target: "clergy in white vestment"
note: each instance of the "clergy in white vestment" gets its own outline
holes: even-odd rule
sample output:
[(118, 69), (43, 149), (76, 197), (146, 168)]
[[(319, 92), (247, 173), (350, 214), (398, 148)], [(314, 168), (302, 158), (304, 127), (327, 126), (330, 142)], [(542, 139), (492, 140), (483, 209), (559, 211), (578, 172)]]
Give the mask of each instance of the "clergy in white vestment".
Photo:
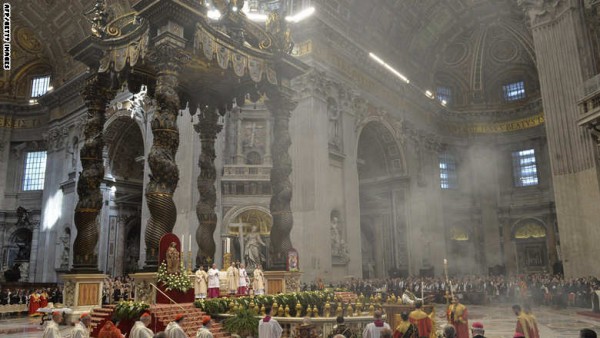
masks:
[(206, 271), (205, 272), (203, 266), (200, 266), (200, 267), (195, 273), (194, 290), (196, 299), (205, 299), (207, 295), (208, 285), (208, 275)]
[(90, 330), (91, 318), (90, 314), (86, 313), (84, 313), (80, 316), (79, 323), (75, 324), (74, 328), (72, 332), (72, 338), (89, 338), (90, 336)]
[(234, 262), (227, 270), (227, 277), (228, 293), (231, 294), (236, 294), (238, 286), (239, 278), (239, 272)]
[(380, 338), (381, 332), (386, 329), (391, 331), (389, 324), (384, 322), (382, 318), (382, 314), (381, 311), (375, 311), (374, 316), (374, 322), (367, 324), (363, 331), (362, 338)]
[(199, 329), (196, 334), (196, 338), (213, 338), (213, 334), (210, 330), (211, 322), (212, 324), (211, 317), (209, 316), (203, 316), (202, 318), (202, 322), (203, 326), (199, 328)]
[(59, 324), (62, 320), (62, 313), (58, 311), (54, 311), (52, 314), (52, 320), (48, 322), (48, 323), (43, 333), (43, 338), (62, 338), (59, 327)]
[(187, 334), (185, 333), (180, 325), (181, 324), (182, 324), (184, 319), (184, 315), (182, 314), (177, 314), (174, 321), (170, 322), (167, 326), (165, 330), (165, 335), (166, 333), (167, 338), (188, 338)]
[(130, 332), (130, 338), (153, 338), (154, 334), (151, 329), (148, 328), (151, 322), (151, 315), (146, 312), (140, 317), (140, 320), (135, 322), (133, 327)]
[(264, 274), (260, 265), (258, 265), (254, 271), (254, 277), (253, 284), (254, 294), (257, 295), (263, 295), (265, 292), (265, 283)]
[(218, 298), (220, 294), (220, 289), (219, 291), (220, 286), (219, 275), (219, 270), (216, 269), (216, 264), (213, 264), (211, 268), (208, 271), (208, 298)]
[(245, 266), (242, 262), (242, 264), (240, 264), (239, 273), (238, 294), (241, 295), (246, 295), (247, 293), (248, 279), (248, 275), (245, 269)]
[(278, 322), (270, 316), (271, 310), (269, 306), (265, 311), (266, 316), (260, 320), (258, 328), (258, 338), (280, 338), (282, 334), (282, 328)]

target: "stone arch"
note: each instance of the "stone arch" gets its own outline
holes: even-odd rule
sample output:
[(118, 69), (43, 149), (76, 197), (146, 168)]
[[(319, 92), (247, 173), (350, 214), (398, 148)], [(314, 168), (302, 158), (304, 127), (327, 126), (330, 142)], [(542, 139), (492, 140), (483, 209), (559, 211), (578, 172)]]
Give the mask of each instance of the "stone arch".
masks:
[(547, 240), (548, 234), (548, 228), (542, 220), (535, 218), (528, 217), (516, 221), (511, 228), (511, 239), (514, 244), (516, 252), (516, 257), (517, 273), (546, 272), (550, 270), (548, 253), (549, 251)]
[(229, 233), (229, 228), (230, 224), (235, 223), (237, 219), (245, 213), (247, 213), (250, 211), (255, 211), (260, 213), (268, 217), (268, 222), (269, 224), (267, 228), (261, 228), (261, 234), (270, 234), (270, 226), (272, 226), (272, 217), (270, 213), (269, 209), (261, 206), (251, 205), (241, 206), (235, 207), (228, 211), (223, 218), (222, 234), (225, 235)]
[[(221, 232), (224, 239), (232, 244), (229, 251), (232, 255), (232, 259), (243, 261), (242, 257), (244, 252), (243, 241), (239, 234), (239, 228), (231, 226), (237, 223), (244, 223), (243, 230), (244, 237), (252, 231), (252, 227), (256, 226), (259, 230), (260, 236), (266, 245), (262, 249), (262, 254), (263, 258), (268, 258), (269, 236), (272, 225), (272, 217), (269, 210), (265, 207), (253, 205), (235, 207), (227, 212), (223, 219)], [(222, 250), (226, 253), (226, 247)]]
[(537, 218), (533, 218), (523, 218), (518, 220), (512, 225), (511, 230), (511, 237), (513, 240), (517, 240), (536, 239), (545, 238), (547, 234), (547, 227), (545, 223), (541, 220)]
[[(365, 137), (373, 138), (383, 149), (383, 154), (385, 157), (385, 167), (389, 175), (395, 175), (406, 176), (408, 173), (406, 162), (406, 158), (404, 150), (403, 139), (399, 136), (400, 132), (395, 129), (387, 118), (383, 116), (376, 115), (368, 117), (361, 122), (357, 131), (357, 137), (355, 149), (355, 153), (357, 160), (359, 160), (361, 140)], [(398, 122), (400, 125), (402, 122)]]
[[(357, 131), (359, 136), (356, 147), (356, 153), (359, 188), (360, 226), (363, 276), (370, 278), (384, 278), (393, 272), (407, 275), (409, 270), (405, 207), (405, 186), (404, 182), (407, 177), (407, 172), (402, 140), (398, 136), (402, 127), (402, 122), (393, 122), (391, 118), (379, 114), (370, 116), (361, 122)], [(397, 125), (399, 129), (395, 129), (392, 124)]]
[(145, 140), (141, 129), (136, 119), (132, 119), (130, 115), (126, 115), (121, 112), (113, 114), (105, 124), (104, 131), (104, 137), (108, 153), (108, 163), (109, 173), (116, 179), (143, 181), (143, 177), (144, 163), (137, 160), (145, 155)]

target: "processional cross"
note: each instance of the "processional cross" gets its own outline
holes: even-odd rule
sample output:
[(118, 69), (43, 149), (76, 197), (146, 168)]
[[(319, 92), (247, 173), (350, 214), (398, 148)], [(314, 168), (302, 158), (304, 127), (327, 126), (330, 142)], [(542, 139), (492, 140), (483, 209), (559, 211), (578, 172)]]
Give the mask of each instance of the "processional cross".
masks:
[(246, 224), (248, 223), (230, 223), (230, 227), (234, 228), (238, 228), (238, 235), (240, 240), (241, 254), (241, 263), (245, 264), (245, 254), (244, 237), (243, 228), (248, 225)]

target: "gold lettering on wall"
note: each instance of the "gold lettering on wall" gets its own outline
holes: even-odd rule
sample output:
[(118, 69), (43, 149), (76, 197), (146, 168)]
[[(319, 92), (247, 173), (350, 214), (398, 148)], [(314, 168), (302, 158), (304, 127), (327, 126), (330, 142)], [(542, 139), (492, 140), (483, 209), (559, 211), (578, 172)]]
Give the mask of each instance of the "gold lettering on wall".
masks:
[(480, 123), (461, 125), (448, 125), (448, 129), (455, 134), (480, 134), (499, 133), (510, 132), (532, 128), (541, 125), (545, 122), (543, 112), (533, 116), (517, 120), (483, 124), (485, 123)]
[(15, 119), (11, 118), (13, 117), (0, 115), (0, 128), (13, 129), (19, 129), (36, 128), (40, 126), (41, 124), (40, 120), (36, 118), (31, 118), (27, 119), (21, 118)]

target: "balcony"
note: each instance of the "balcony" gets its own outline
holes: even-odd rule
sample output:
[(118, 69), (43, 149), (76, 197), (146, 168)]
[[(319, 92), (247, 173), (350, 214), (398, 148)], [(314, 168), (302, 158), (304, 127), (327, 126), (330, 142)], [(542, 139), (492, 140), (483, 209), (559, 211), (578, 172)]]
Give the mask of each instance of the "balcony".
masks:
[(225, 165), (223, 171), (222, 181), (270, 181), (271, 166), (259, 165)]

